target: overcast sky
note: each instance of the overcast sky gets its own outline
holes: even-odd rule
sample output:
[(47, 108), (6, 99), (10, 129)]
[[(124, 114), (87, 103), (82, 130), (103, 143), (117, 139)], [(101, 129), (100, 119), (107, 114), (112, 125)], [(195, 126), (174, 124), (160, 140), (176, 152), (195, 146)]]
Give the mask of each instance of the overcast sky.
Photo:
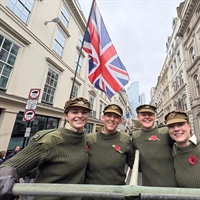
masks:
[[(125, 66), (130, 76), (130, 80), (125, 89), (134, 81), (139, 81), (139, 93), (145, 93), (147, 102), (148, 104), (150, 100), (150, 92), (151, 88), (156, 86), (157, 80), (163, 65), (166, 55), (166, 43), (168, 36), (171, 36), (172, 32), (172, 21), (174, 17), (177, 17), (176, 9), (183, 0), (95, 0), (99, 9), (113, 44), (121, 60)], [(92, 0), (79, 0), (81, 8), (87, 20), (90, 11)]]

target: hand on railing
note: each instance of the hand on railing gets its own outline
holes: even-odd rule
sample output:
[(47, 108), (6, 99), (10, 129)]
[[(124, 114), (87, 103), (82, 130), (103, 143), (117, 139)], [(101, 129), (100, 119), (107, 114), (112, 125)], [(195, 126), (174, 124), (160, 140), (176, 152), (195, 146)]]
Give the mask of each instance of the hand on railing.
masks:
[(0, 200), (13, 200), (18, 198), (12, 196), (12, 188), (14, 184), (15, 183), (16, 183), (18, 179), (16, 170), (14, 168), (10, 167), (4, 167), (0, 168)]

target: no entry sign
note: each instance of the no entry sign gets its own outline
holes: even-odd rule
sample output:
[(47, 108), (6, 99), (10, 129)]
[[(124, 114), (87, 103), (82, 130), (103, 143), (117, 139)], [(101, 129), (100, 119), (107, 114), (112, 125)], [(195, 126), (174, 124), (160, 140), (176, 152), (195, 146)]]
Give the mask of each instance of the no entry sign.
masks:
[(29, 98), (32, 99), (38, 99), (38, 98), (40, 94), (40, 89), (34, 88), (36, 89), (31, 89), (29, 93)]
[(28, 121), (33, 121), (33, 120), (35, 117), (35, 111), (33, 110), (26, 110), (24, 113), (23, 118), (24, 120), (30, 122)]

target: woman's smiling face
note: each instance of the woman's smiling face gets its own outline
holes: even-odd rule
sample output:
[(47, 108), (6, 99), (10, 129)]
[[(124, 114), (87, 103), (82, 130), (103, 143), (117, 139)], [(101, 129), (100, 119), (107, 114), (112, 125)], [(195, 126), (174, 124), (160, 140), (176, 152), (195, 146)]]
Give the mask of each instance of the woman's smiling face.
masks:
[(138, 119), (144, 130), (145, 129), (150, 129), (154, 127), (155, 118), (155, 114), (150, 112), (139, 112), (138, 115)]
[(171, 138), (175, 141), (176, 141), (177, 145), (182, 147), (187, 146), (187, 143), (189, 139), (191, 136), (190, 132), (191, 128), (190, 124), (186, 122), (181, 122), (177, 123), (174, 123), (167, 126), (168, 127), (168, 131)]
[(73, 128), (74, 128), (78, 131), (82, 130), (83, 128), (86, 124), (89, 117), (89, 110), (85, 108), (79, 107), (71, 107), (67, 113), (65, 115), (66, 119)]

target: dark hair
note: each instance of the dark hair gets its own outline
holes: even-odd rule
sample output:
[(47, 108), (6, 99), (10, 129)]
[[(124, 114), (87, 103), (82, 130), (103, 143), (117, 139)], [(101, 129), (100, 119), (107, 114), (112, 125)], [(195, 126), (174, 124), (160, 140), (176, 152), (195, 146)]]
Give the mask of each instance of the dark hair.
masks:
[(4, 158), (6, 154), (6, 151), (0, 151), (0, 158)]

